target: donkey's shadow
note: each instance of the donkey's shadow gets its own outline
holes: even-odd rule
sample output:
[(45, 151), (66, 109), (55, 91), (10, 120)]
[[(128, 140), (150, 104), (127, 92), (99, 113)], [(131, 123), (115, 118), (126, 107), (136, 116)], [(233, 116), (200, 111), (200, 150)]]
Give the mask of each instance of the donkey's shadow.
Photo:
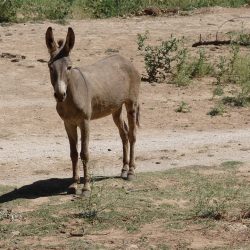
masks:
[[(41, 197), (45, 197), (59, 195), (66, 195), (67, 193), (67, 189), (70, 184), (72, 184), (72, 178), (61, 178), (63, 179), (55, 178), (49, 178), (51, 179), (40, 180), (28, 185), (26, 185), (14, 190), (0, 196), (0, 204), (3, 203), (15, 200), (20, 198), (27, 199), (33, 199)], [(119, 176), (110, 177), (106, 176), (97, 176), (91, 179), (95, 182), (99, 181), (106, 180), (105, 179), (120, 178)]]

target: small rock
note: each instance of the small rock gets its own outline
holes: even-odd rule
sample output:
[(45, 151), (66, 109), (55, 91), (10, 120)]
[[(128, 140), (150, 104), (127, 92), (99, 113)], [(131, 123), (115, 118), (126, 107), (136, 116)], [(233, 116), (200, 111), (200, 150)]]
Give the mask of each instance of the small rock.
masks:
[(37, 61), (43, 63), (47, 63), (47, 60), (41, 59), (37, 59)]
[(108, 149), (108, 151), (113, 151), (110, 149)]
[(20, 60), (16, 58), (17, 59), (12, 59), (11, 62), (19, 62)]
[(70, 236), (73, 237), (83, 237), (84, 235), (84, 233), (82, 232), (70, 232)]

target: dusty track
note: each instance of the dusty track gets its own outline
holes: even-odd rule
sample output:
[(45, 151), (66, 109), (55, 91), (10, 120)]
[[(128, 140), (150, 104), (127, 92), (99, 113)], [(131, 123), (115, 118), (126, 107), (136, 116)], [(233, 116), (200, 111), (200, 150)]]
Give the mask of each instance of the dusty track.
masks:
[[(48, 60), (44, 37), (45, 29), (50, 25), (55, 28), (55, 34), (60, 37), (65, 37), (66, 27), (51, 23), (37, 23), (17, 24), (6, 27), (0, 27), (0, 53), (6, 52), (26, 56), (26, 59), (20, 59), (16, 63), (7, 58), (0, 58), (0, 111), (1, 115), (0, 126), (0, 184), (21, 186), (40, 179), (71, 176), (71, 169), (68, 143), (62, 122), (56, 113), (51, 87), (49, 81), (49, 75), (46, 63), (37, 62), (38, 59)], [(141, 94), (143, 128), (139, 131), (137, 146), (137, 159), (138, 171), (152, 171), (192, 165), (203, 165), (208, 166), (231, 160), (238, 161), (250, 162), (250, 148), (249, 109), (232, 109), (222, 117), (211, 118), (206, 114), (215, 103), (211, 99), (212, 79), (206, 79), (202, 82), (197, 82), (187, 88), (177, 88), (172, 85), (164, 84), (153, 87), (143, 83)], [(216, 32), (219, 25), (228, 19), (248, 15), (249, 9), (225, 9), (220, 8), (203, 10), (203, 13), (185, 17), (169, 17), (96, 20), (71, 21), (70, 25), (74, 28), (76, 35), (76, 44), (72, 54), (72, 60), (76, 66), (84, 66), (106, 56), (109, 48), (115, 49), (132, 60), (138, 69), (143, 72), (142, 58), (137, 51), (136, 34), (150, 30), (152, 44), (159, 39), (168, 39), (172, 33), (176, 37), (186, 36), (190, 45), (195, 41), (201, 33), (207, 36)], [(91, 159), (90, 165), (94, 174), (103, 175), (118, 175), (121, 167), (121, 144), (118, 136), (118, 132), (112, 121), (111, 116), (104, 119), (92, 122), (90, 147)], [(186, 101), (191, 107), (191, 113), (179, 114), (174, 111), (182, 100)], [(241, 30), (241, 21), (228, 23), (221, 31)], [(226, 53), (226, 47), (220, 47), (215, 51), (210, 52), (216, 56)], [(250, 29), (250, 21), (244, 23), (246, 29)]]

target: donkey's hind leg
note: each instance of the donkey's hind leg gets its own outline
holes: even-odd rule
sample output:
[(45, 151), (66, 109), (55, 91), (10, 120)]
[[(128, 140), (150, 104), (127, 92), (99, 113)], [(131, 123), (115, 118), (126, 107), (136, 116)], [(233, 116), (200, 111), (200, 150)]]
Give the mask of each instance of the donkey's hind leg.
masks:
[(130, 146), (130, 153), (129, 168), (128, 175), (127, 179), (130, 180), (134, 179), (135, 175), (135, 167), (136, 169), (135, 162), (135, 157), (134, 150), (136, 139), (136, 126), (137, 114), (138, 106), (137, 102), (131, 102), (133, 101), (126, 103), (127, 114), (128, 118), (129, 130), (128, 135)]
[(73, 182), (68, 188), (68, 193), (76, 193), (77, 191), (77, 184), (80, 183), (79, 171), (78, 162), (78, 156), (77, 145), (78, 141), (77, 132), (77, 128), (75, 125), (69, 124), (65, 122), (65, 128), (68, 136), (70, 147), (70, 155), (72, 163), (73, 177)]
[(119, 109), (112, 114), (113, 118), (114, 121), (119, 130), (119, 133), (122, 141), (123, 147), (123, 167), (121, 173), (121, 177), (125, 179), (127, 177), (129, 166), (128, 149), (129, 149), (128, 138), (128, 129), (126, 123), (123, 121), (122, 116), (122, 107), (119, 108)]

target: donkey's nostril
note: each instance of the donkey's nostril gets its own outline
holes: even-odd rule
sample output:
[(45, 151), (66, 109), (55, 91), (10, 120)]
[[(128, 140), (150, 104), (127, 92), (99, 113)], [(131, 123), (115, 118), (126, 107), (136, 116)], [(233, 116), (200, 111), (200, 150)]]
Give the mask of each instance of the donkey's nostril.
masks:
[(66, 93), (64, 91), (63, 97), (67, 96), (66, 95)]
[(55, 93), (54, 92), (54, 97), (57, 98), (57, 94)]

